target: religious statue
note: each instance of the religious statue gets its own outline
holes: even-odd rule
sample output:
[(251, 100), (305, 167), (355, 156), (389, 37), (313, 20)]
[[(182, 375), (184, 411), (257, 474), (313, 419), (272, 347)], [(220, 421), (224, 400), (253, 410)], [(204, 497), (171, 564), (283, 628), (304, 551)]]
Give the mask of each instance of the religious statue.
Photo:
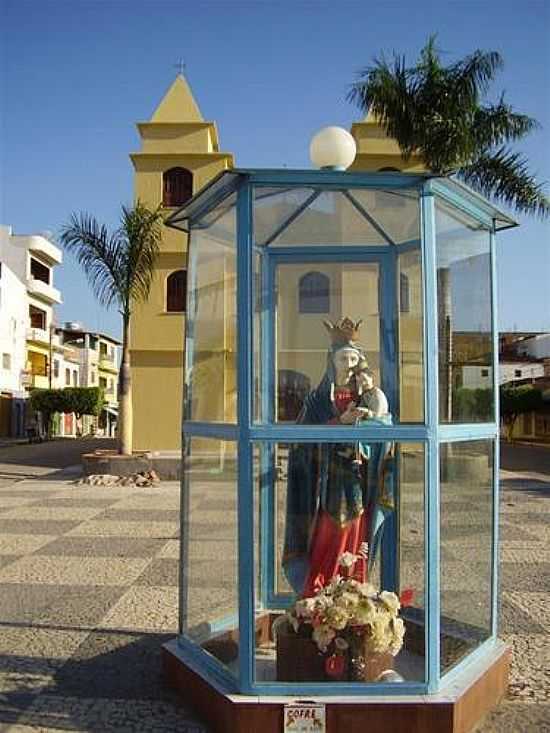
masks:
[[(304, 597), (309, 596), (337, 574), (341, 555), (345, 552), (368, 555), (360, 571), (364, 581), (377, 553), (384, 518), (394, 507), (393, 484), (393, 444), (386, 441), (349, 443), (301, 443), (292, 445), (289, 451), (286, 525), (282, 564), (284, 572), (294, 591)], [(326, 370), (318, 386), (307, 395), (297, 420), (298, 424), (388, 425), (392, 423), (387, 398), (382, 390), (374, 385), (374, 374), (369, 368), (365, 353), (357, 341), (361, 322), (344, 318), (334, 323), (324, 321), (332, 342), (328, 352)]]

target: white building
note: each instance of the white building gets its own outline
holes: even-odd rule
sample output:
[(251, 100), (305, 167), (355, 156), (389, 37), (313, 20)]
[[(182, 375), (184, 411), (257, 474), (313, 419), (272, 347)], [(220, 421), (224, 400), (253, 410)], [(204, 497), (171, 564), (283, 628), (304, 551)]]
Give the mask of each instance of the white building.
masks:
[(27, 292), (25, 280), (18, 271), (14, 270), (13, 262), (9, 252), (11, 232), (9, 227), (0, 226), (0, 436), (22, 436), (24, 432), (24, 400), (27, 394), (23, 383), (26, 364), (26, 332), (28, 317)]
[[(54, 334), (54, 306), (62, 302), (60, 291), (54, 287), (53, 278), (54, 267), (62, 263), (62, 251), (44, 235), (14, 235), (11, 227), (3, 226), (0, 230), (0, 259), (2, 270), (2, 280), (0, 284), (0, 297), (3, 301), (0, 322), (2, 364), (10, 367), (2, 370), (2, 391), (4, 395), (4, 413), (9, 410), (11, 427), (7, 434), (17, 437), (25, 434), (25, 419), (22, 398), (28, 396), (28, 391), (33, 388), (47, 388), (53, 384), (53, 354), (61, 347)], [(3, 417), (4, 427), (7, 420)], [(6, 399), (11, 400), (8, 406)]]
[(526, 356), (538, 359), (550, 358), (550, 333), (541, 333), (528, 338), (523, 339), (517, 343), (517, 353)]
[[(72, 350), (74, 359), (79, 365), (79, 382), (82, 387), (102, 387), (104, 394), (105, 403), (103, 413), (96, 422), (95, 427), (99, 434), (114, 436), (118, 414), (118, 403), (117, 386), (121, 343), (116, 339), (105, 334), (85, 330), (80, 324), (68, 322), (63, 328), (57, 328), (57, 333), (66, 350)], [(86, 420), (86, 428), (90, 427), (92, 420)], [(66, 367), (66, 380), (70, 377)]]

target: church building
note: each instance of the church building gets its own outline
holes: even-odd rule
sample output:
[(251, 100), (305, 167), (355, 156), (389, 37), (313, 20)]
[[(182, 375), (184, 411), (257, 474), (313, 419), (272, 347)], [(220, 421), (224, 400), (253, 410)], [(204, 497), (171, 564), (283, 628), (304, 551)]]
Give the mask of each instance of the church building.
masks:
[[(158, 261), (149, 299), (146, 303), (136, 308), (131, 327), (131, 354), (133, 389), (133, 450), (176, 451), (180, 448), (185, 304), (187, 283), (186, 272), (187, 237), (184, 233), (165, 227)], [(162, 201), (166, 218), (222, 171), (234, 166), (232, 154), (220, 152), (217, 129), (214, 122), (205, 121), (184, 76), (178, 75), (148, 122), (137, 123), (137, 127), (142, 143), (142, 150), (130, 155), (135, 171), (135, 197), (153, 209)], [(388, 138), (374, 119), (369, 117), (352, 125), (351, 132), (357, 142), (357, 157), (350, 170), (398, 170), (414, 172), (422, 169), (420, 161), (414, 156), (405, 163), (395, 141)], [(411, 311), (412, 348), (416, 349), (418, 328), (422, 325)], [(410, 354), (411, 368), (421, 371), (422, 367), (414, 354)]]

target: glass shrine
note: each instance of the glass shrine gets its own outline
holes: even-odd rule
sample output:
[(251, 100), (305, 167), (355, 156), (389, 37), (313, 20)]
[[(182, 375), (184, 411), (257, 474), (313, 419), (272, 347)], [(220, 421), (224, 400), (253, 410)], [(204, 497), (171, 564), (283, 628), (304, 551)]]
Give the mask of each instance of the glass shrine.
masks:
[[(176, 649), (200, 677), (225, 692), (265, 696), (358, 695), (427, 695), (441, 691), (472, 664), (483, 665), (497, 650), (498, 400), (495, 270), (495, 233), (517, 224), (472, 190), (451, 179), (422, 174), (281, 170), (233, 170), (224, 172), (167, 221), (169, 226), (189, 232), (181, 540), (180, 626)], [(365, 597), (387, 591), (401, 599), (402, 647), (369, 676), (351, 673), (354, 660), (336, 676), (326, 662), (341, 631), (328, 632), (326, 653), (307, 664), (289, 635), (288, 612), (298, 601), (314, 597), (336, 577), (352, 578)], [(358, 599), (348, 598), (347, 628), (359, 626), (352, 613)], [(356, 556), (352, 568), (339, 565), (343, 552)], [(347, 623), (333, 615), (335, 627)]]

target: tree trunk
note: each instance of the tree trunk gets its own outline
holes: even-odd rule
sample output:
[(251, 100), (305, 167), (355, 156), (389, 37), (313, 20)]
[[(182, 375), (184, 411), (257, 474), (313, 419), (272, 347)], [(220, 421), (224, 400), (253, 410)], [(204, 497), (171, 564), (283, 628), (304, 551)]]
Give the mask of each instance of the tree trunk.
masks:
[(118, 453), (124, 455), (132, 455), (132, 428), (133, 430), (131, 376), (129, 346), (129, 315), (123, 315), (123, 331), (122, 360), (119, 375), (119, 393), (118, 397), (119, 407), (118, 430)]

